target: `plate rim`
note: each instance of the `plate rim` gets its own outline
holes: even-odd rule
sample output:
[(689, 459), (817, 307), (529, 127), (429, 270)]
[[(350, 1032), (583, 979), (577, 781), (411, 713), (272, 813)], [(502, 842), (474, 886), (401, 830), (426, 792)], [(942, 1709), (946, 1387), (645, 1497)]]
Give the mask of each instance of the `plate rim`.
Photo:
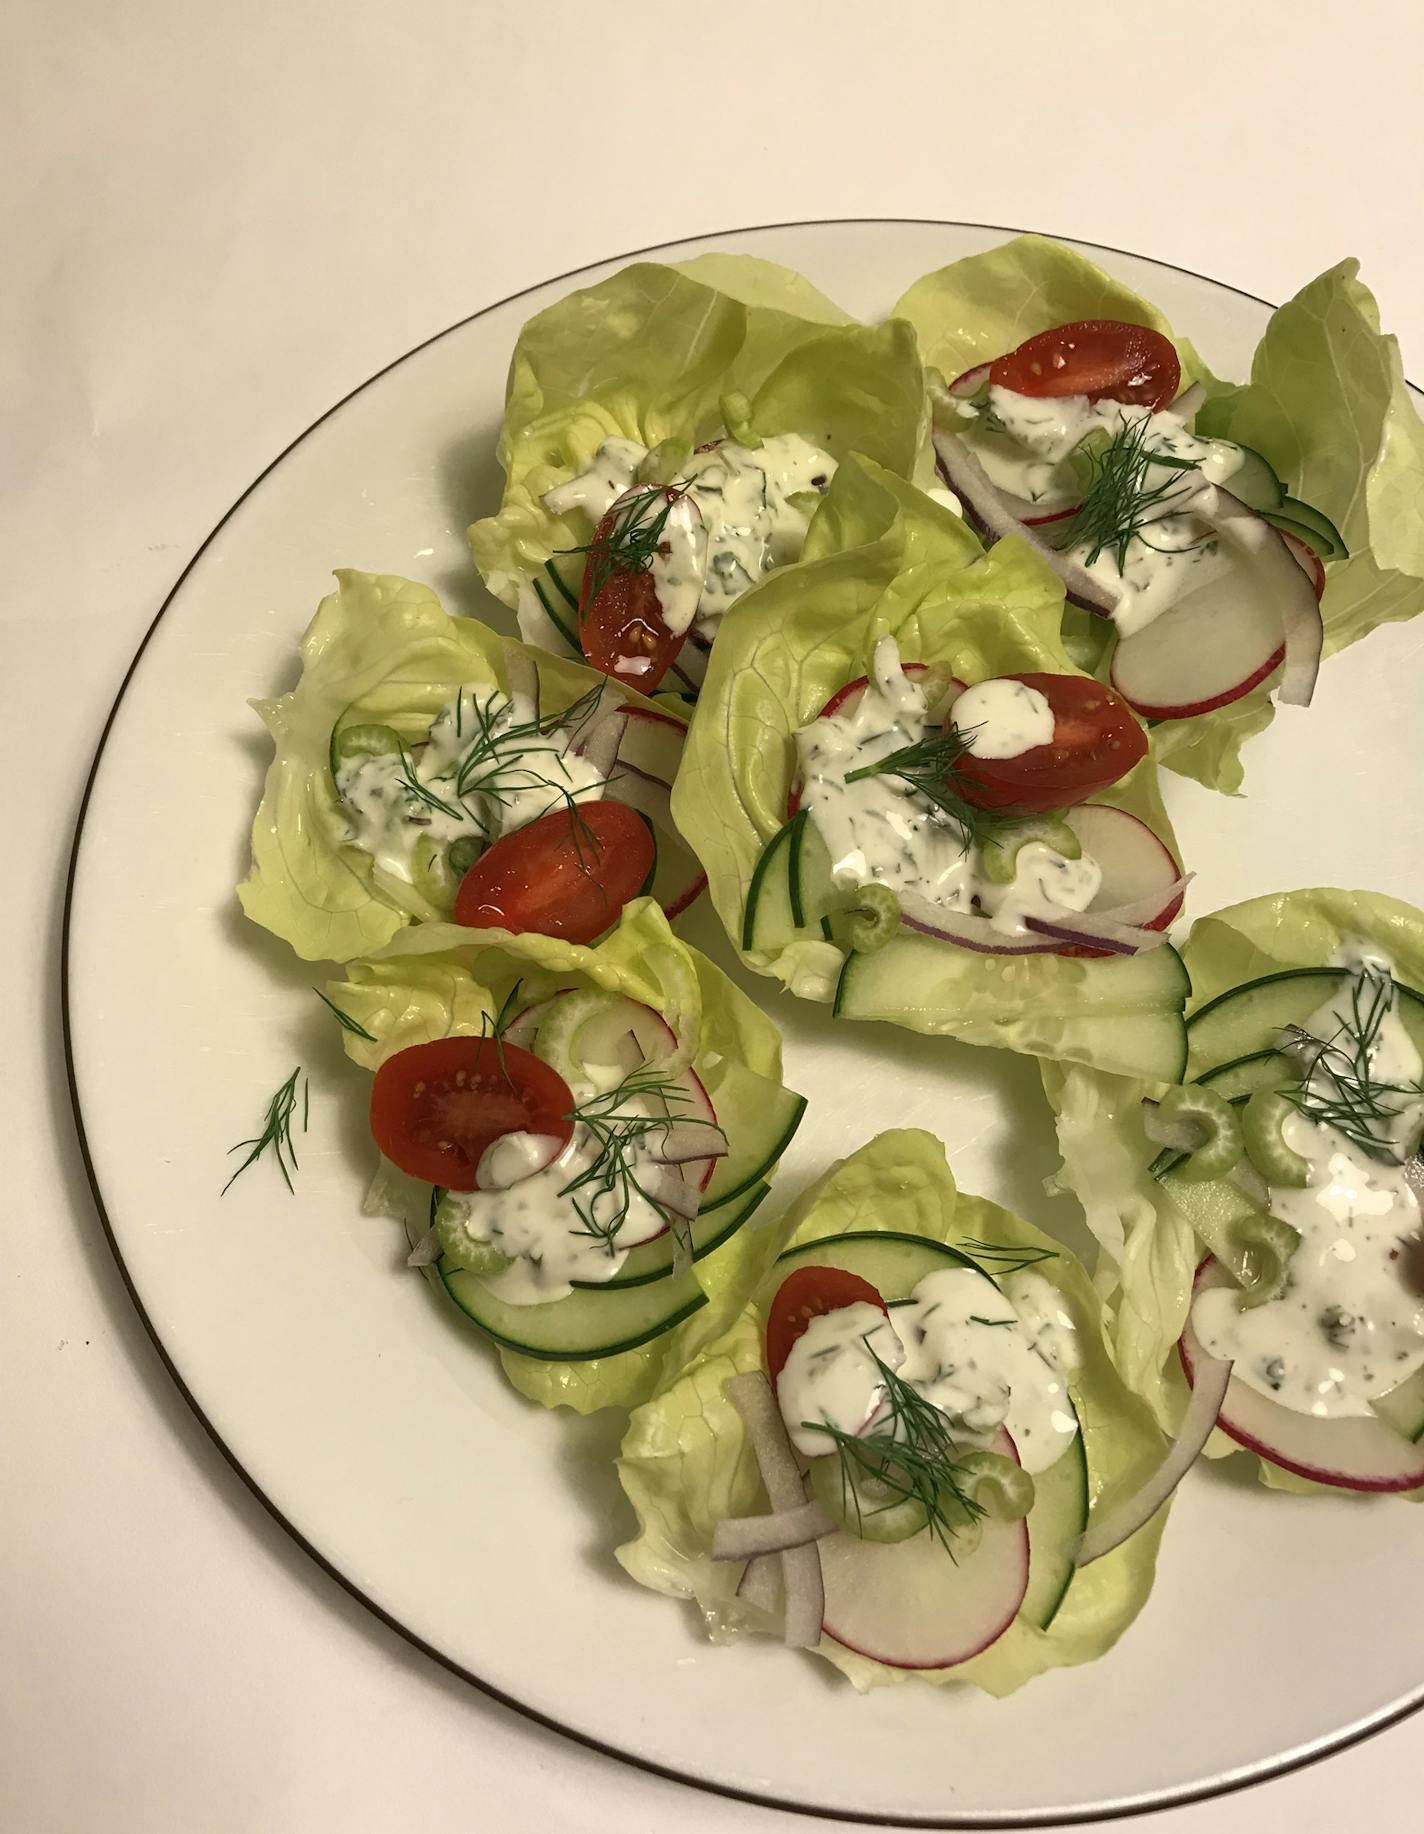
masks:
[(249, 482), (209, 530), (168, 589), (124, 671), (101, 728), (84, 782), (64, 875), (59, 962), (61, 1040), (70, 1112), (87, 1184), (109, 1250), (144, 1331), (184, 1402), (228, 1466), (277, 1525), (341, 1589), (403, 1641), (495, 1703), (526, 1720), (614, 1762), (715, 1797), (844, 1825), (945, 1830), (1050, 1829), (1114, 1821), (1222, 1798), (1307, 1768), (1410, 1719), (1424, 1708), (1424, 1694), (1280, 1756), (1204, 1782), (1096, 1808), (947, 1815), (885, 1814), (844, 1811), (718, 1782), (621, 1748), (530, 1706), (441, 1651), (397, 1619), (336, 1566), (285, 1514), (238, 1459), (192, 1392), (144, 1306), (110, 1220), (90, 1150), (79, 1095), (71, 1023), (71, 944), (76, 878), (88, 811), (113, 726), (147, 648), (195, 568), (246, 501), (293, 452), (348, 403), (411, 359), (465, 327), (549, 286), (575, 281), (596, 269), (653, 256), (690, 244), (804, 228), (900, 225), (983, 231), (1006, 236), (1038, 235), (1076, 249), (1115, 254), (1183, 274), (1272, 311), (1273, 303), (1248, 290), (1158, 256), (1043, 230), (935, 217), (866, 215), (805, 218), (700, 231), (598, 258), (556, 275), (546, 276), (486, 304), (417, 342), (350, 388), (287, 442)]

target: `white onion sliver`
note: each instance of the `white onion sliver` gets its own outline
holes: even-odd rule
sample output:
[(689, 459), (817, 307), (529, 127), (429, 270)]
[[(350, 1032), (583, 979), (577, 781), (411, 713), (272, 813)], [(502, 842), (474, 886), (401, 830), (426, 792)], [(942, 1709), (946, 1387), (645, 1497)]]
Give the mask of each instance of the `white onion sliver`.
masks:
[(1104, 1519), (1091, 1525), (1082, 1537), (1074, 1555), (1074, 1566), (1080, 1568), (1106, 1555), (1144, 1526), (1167, 1500), (1201, 1452), (1216, 1423), (1225, 1398), (1233, 1367), (1229, 1360), (1202, 1357), (1195, 1366), (1191, 1399), (1178, 1435), (1159, 1468), (1138, 1491)]
[(833, 1532), (836, 1525), (817, 1501), (811, 1500), (793, 1509), (760, 1516), (723, 1519), (714, 1526), (712, 1557), (715, 1561), (750, 1560), (760, 1555), (782, 1553), (805, 1545)]
[(961, 437), (937, 424), (932, 434), (935, 450), (952, 489), (957, 493), (992, 536), (1014, 534), (1030, 546), (1063, 582), (1068, 596), (1085, 609), (1110, 618), (1118, 603), (1118, 596), (1076, 562), (1044, 541), (1032, 528), (1009, 511), (1003, 497)]
[(600, 779), (607, 780), (613, 775), (627, 722), (627, 711), (619, 710), (605, 715), (578, 741), (577, 752), (593, 769)]
[(436, 1230), (433, 1226), (424, 1232), (412, 1247), (406, 1259), (406, 1266), (413, 1268), (422, 1268), (433, 1264), (441, 1258), (442, 1250)]
[(776, 1555), (759, 1555), (750, 1559), (737, 1587), (736, 1597), (753, 1608), (770, 1613), (775, 1610), (779, 1593), (778, 1577), (780, 1570), (780, 1561)]
[(1205, 389), (1199, 381), (1185, 388), (1168, 406), (1166, 410), (1184, 422), (1190, 421), (1205, 403)]
[[(806, 1502), (804, 1483), (770, 1383), (764, 1371), (743, 1372), (728, 1380), (725, 1393), (743, 1420), (773, 1511), (784, 1513)], [(824, 1588), (818, 1548), (813, 1543), (781, 1552), (785, 1597), (784, 1640), (791, 1647), (814, 1647), (820, 1642), (824, 1612)]]
[(698, 1121), (673, 1121), (664, 1131), (647, 1135), (649, 1157), (658, 1163), (670, 1166), (684, 1165), (695, 1161), (719, 1158), (727, 1155), (729, 1148), (726, 1136), (720, 1128)]
[(1168, 886), (1139, 898), (1100, 910), (1089, 909), (1086, 914), (1092, 918), (1103, 918), (1125, 924), (1136, 924), (1159, 915), (1174, 900), (1184, 893), (1194, 875), (1186, 874), (1179, 877)]

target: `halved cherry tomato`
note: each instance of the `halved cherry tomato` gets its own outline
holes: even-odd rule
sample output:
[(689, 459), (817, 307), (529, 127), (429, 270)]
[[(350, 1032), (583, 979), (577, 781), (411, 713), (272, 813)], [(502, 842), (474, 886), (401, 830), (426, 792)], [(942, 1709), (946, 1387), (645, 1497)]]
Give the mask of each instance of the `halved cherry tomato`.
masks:
[[(663, 620), (654, 580), (645, 560), (621, 565), (619, 536), (627, 532), (630, 520), (628, 498), (614, 505), (598, 524), (586, 558), (578, 616), (580, 645), (590, 666), (647, 694), (653, 693), (685, 643), (687, 633), (673, 633)], [(655, 493), (668, 503), (680, 493), (663, 486)]]
[[(1106, 685), (1084, 676), (1028, 672), (1003, 677), (1029, 685), (1047, 698), (1055, 720), (1052, 741), (1006, 759), (982, 759), (965, 752), (954, 765), (956, 780), (966, 800), (983, 809), (1013, 808), (1028, 813), (1045, 813), (1069, 807), (1118, 782), (1147, 752), (1147, 735), (1122, 697)], [(952, 707), (945, 724), (953, 723)]]
[(625, 905), (639, 894), (653, 868), (657, 852), (649, 823), (631, 807), (616, 801), (593, 801), (555, 810), (497, 841), (465, 874), (455, 899), (454, 922), (474, 928), (497, 927), (516, 933), (537, 933), (579, 944), (591, 943), (612, 925)]
[(889, 1312), (877, 1288), (861, 1277), (844, 1270), (825, 1266), (810, 1266), (797, 1269), (784, 1281), (774, 1297), (768, 1316), (766, 1335), (767, 1372), (774, 1385), (794, 1344), (814, 1318), (858, 1302), (867, 1302)]
[(1178, 392), (1181, 374), (1178, 356), (1169, 339), (1147, 327), (1109, 320), (1087, 320), (1056, 327), (1032, 337), (988, 366), (990, 383), (1034, 398), (1082, 394), (1092, 400), (1107, 399), (1147, 406), (1155, 411), (1170, 402)]
[(566, 1145), (572, 1134), (573, 1099), (568, 1086), (555, 1070), (528, 1051), (488, 1038), (456, 1037), (410, 1047), (387, 1059), (377, 1070), (371, 1097), (370, 1120), (372, 1135), (381, 1153), (401, 1170), (418, 1179), (459, 1191), (476, 1190), (479, 1159), (494, 1141), (513, 1131), (547, 1135)]

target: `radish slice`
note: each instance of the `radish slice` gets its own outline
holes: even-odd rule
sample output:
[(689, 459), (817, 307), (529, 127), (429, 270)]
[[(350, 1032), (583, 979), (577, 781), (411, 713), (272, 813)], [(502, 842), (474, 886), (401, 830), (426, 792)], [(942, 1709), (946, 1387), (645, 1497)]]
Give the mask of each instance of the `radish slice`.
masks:
[(577, 752), (597, 774), (600, 779), (608, 780), (615, 770), (627, 720), (627, 714), (620, 710), (607, 714), (596, 723), (578, 743)]
[(651, 708), (631, 707), (627, 709), (627, 725), (619, 755), (619, 761), (642, 774), (668, 785), (674, 780), (681, 760), (687, 728), (680, 720)]
[[(1026, 1518), (1013, 1521), (984, 1517), (975, 1550), (954, 1560), (934, 1534), (926, 1530), (897, 1543), (874, 1543), (840, 1530), (817, 1544), (825, 1590), (824, 1633), (847, 1648), (892, 1667), (909, 1670), (945, 1669), (960, 1664), (994, 1643), (1013, 1624), (1028, 1588), (1029, 1544)], [(1011, 1437), (1000, 1429), (991, 1448), (1018, 1462)]]
[[(739, 1373), (727, 1381), (725, 1393), (743, 1420), (773, 1511), (785, 1513), (806, 1503), (804, 1483), (770, 1383), (763, 1370)], [(780, 1555), (785, 1593), (784, 1640), (788, 1646), (812, 1648), (820, 1641), (825, 1599), (820, 1558), (816, 1543), (786, 1549)]]
[(1017, 534), (1063, 581), (1067, 596), (1081, 607), (1102, 616), (1111, 617), (1120, 596), (1062, 552), (1049, 545), (1007, 507), (1001, 494), (965, 442), (956, 434), (936, 424), (932, 440), (946, 480), (987, 533), (996, 537)]
[(1186, 423), (1190, 422), (1205, 403), (1205, 391), (1201, 382), (1192, 384), (1178, 395), (1168, 406), (1166, 410)]
[(1276, 698), (1283, 704), (1309, 706), (1322, 657), (1324, 628), (1317, 595), (1283, 536), (1227, 490), (1218, 487), (1198, 494), (1192, 510), (1243, 550), (1264, 589), (1278, 604), (1285, 635), (1285, 663)]
[(1326, 578), (1323, 564), (1319, 556), (1307, 543), (1288, 531), (1279, 530), (1281, 537), (1287, 544), (1294, 558), (1310, 580), (1317, 602), (1322, 599), (1326, 583)]
[(1140, 924), (1149, 929), (1165, 929), (1180, 909), (1187, 882), (1170, 850), (1147, 824), (1134, 815), (1106, 804), (1083, 804), (1065, 811), (1064, 819), (1102, 870), (1102, 881), (1089, 913), (1109, 916), (1121, 923)]
[(836, 1525), (817, 1501), (811, 1500), (790, 1510), (761, 1516), (725, 1519), (715, 1523), (711, 1556), (715, 1561), (749, 1560), (761, 1555), (780, 1553), (815, 1541), (833, 1532)]
[(1110, 1553), (1144, 1526), (1170, 1497), (1200, 1453), (1216, 1424), (1231, 1376), (1232, 1363), (1221, 1359), (1205, 1357), (1178, 1435), (1159, 1468), (1135, 1494), (1101, 1520), (1093, 1523), (1082, 1537), (1074, 1554), (1074, 1566), (1080, 1568)]
[(532, 701), (536, 714), (539, 707), (539, 679), (537, 667), (531, 655), (523, 646), (505, 637), (502, 643), (502, 657), (505, 667), (507, 691), (510, 698), (527, 697)]
[[(1289, 1409), (1236, 1379), (1225, 1392), (1218, 1425), (1236, 1443), (1277, 1466), (1330, 1487), (1369, 1493), (1397, 1493), (1424, 1487), (1424, 1446), (1413, 1444), (1377, 1417), (1320, 1419)], [(1189, 1318), (1178, 1348), (1184, 1372), (1195, 1393), (1216, 1360), (1208, 1356), (1195, 1334)], [(1198, 1271), (1193, 1295), (1211, 1287), (1236, 1284), (1222, 1265), (1209, 1256)]]

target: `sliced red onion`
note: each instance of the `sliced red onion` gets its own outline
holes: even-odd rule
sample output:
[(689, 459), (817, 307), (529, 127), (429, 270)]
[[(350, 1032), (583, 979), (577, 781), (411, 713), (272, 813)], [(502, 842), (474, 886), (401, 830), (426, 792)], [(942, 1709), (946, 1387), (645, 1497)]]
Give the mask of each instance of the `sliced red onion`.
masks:
[(1264, 584), (1280, 607), (1285, 641), (1285, 659), (1275, 698), (1283, 704), (1306, 706), (1310, 705), (1323, 651), (1324, 625), (1311, 580), (1298, 562), (1285, 538), (1232, 493), (1218, 486), (1200, 492), (1192, 501), (1192, 511), (1229, 540), (1237, 544), (1261, 570)]
[(769, 1613), (775, 1610), (779, 1593), (778, 1578), (781, 1560), (774, 1554), (756, 1556), (750, 1559), (737, 1587), (736, 1597), (756, 1609)]
[(406, 1259), (406, 1266), (413, 1268), (423, 1268), (439, 1261), (443, 1252), (436, 1230), (432, 1226), (419, 1238), (411, 1249)]
[(1074, 1566), (1080, 1568), (1106, 1555), (1144, 1526), (1167, 1500), (1201, 1452), (1218, 1419), (1232, 1373), (1232, 1362), (1223, 1359), (1203, 1357), (1194, 1367), (1191, 1399), (1178, 1435), (1159, 1468), (1137, 1492), (1099, 1522), (1093, 1523), (1082, 1537), (1074, 1554)]
[(1162, 946), (1166, 939), (1165, 931), (1148, 929), (1118, 921), (1095, 912), (1073, 913), (1057, 918), (1047, 918), (1033, 914), (1025, 914), (1022, 923), (1035, 934), (1055, 938), (1061, 943), (1088, 946), (1120, 954), (1129, 955)]
[(1120, 596), (1065, 554), (1052, 547), (1028, 525), (1008, 509), (1004, 498), (960, 435), (936, 424), (932, 438), (943, 476), (986, 532), (996, 537), (1012, 534), (1023, 540), (1061, 578), (1068, 598), (1096, 615), (1112, 617)]
[(1204, 404), (1206, 399), (1204, 385), (1198, 381), (1185, 388), (1168, 406), (1166, 410), (1184, 422), (1190, 422)]
[(759, 1516), (723, 1519), (714, 1526), (712, 1557), (715, 1561), (752, 1560), (759, 1556), (780, 1553), (811, 1543), (833, 1532), (836, 1526), (819, 1502), (810, 1500), (790, 1510)]
[(599, 778), (606, 781), (613, 775), (617, 764), (618, 751), (627, 725), (627, 712), (621, 709), (604, 715), (579, 741), (574, 749), (595, 771)]
[[(738, 1374), (728, 1380), (725, 1392), (742, 1419), (774, 1513), (785, 1513), (806, 1503), (804, 1482), (771, 1386), (764, 1372), (757, 1370)], [(780, 1553), (785, 1594), (784, 1641), (791, 1647), (815, 1648), (821, 1638), (824, 1609), (824, 1588), (818, 1548), (811, 1542)]]
[(897, 893), (900, 900), (902, 921), (905, 927), (918, 933), (938, 938), (979, 953), (1001, 956), (1053, 953), (1058, 945), (1050, 941), (1036, 938), (1004, 935), (994, 931), (986, 917), (970, 912), (950, 911), (906, 891)]
[(528, 649), (506, 637), (502, 644), (508, 694), (511, 699), (525, 697), (532, 701), (536, 714), (539, 708), (539, 678), (537, 666)]
[(649, 1156), (656, 1163), (673, 1166), (726, 1156), (729, 1150), (726, 1136), (719, 1127), (691, 1121), (674, 1121), (662, 1132), (648, 1134)]

